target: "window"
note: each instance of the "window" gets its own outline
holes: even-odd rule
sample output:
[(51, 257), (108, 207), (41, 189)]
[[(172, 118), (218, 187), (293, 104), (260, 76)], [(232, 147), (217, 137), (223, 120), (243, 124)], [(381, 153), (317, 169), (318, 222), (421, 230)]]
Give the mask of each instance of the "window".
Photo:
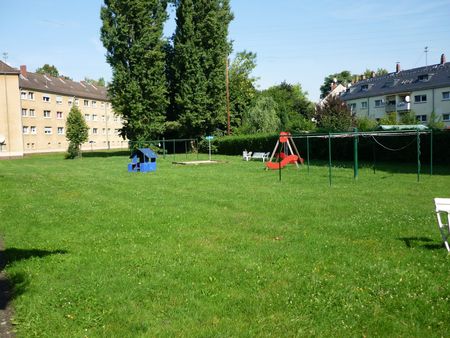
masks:
[(51, 100), (50, 101), (50, 96), (46, 94), (44, 94), (43, 97), (43, 102), (49, 103)]
[(446, 91), (448, 92), (443, 92), (442, 95), (442, 99), (445, 100), (450, 100), (450, 92)]
[(108, 128), (108, 134), (111, 135), (111, 130), (112, 129)]
[(85, 120), (88, 121), (90, 120), (90, 115), (88, 114), (83, 115), (85, 116)]
[(415, 95), (414, 98), (415, 103), (422, 103), (427, 101), (427, 95)]
[(30, 133), (32, 134), (36, 134), (36, 126), (31, 126), (30, 129)]
[(21, 99), (27, 99), (27, 93), (25, 91), (21, 91)]
[(64, 133), (64, 127), (57, 127), (57, 131), (58, 135), (63, 135)]
[(84, 100), (84, 106), (87, 107), (89, 106), (89, 100)]
[(77, 99), (75, 99), (74, 102), (77, 107), (79, 104), (79, 100)]
[(34, 100), (34, 92), (28, 92), (28, 99), (30, 100)]
[(23, 126), (23, 134), (28, 134), (29, 132), (29, 127), (27, 126)]
[(367, 91), (369, 89), (369, 85), (367, 84), (361, 86), (361, 91)]
[(103, 108), (105, 107), (105, 103), (102, 101), (100, 104), (102, 109)]
[(44, 127), (44, 134), (48, 135), (52, 134), (52, 127)]
[(352, 111), (353, 112), (356, 108), (356, 103), (352, 103), (348, 105), (348, 106), (351, 112)]
[(44, 118), (50, 118), (51, 116), (51, 112), (48, 110), (44, 110), (43, 115)]
[(427, 120), (427, 115), (416, 115), (416, 120), (420, 122), (426, 122)]
[(68, 105), (71, 106), (72, 106), (73, 102), (73, 99), (72, 98), (68, 98)]
[(26, 117), (28, 114), (28, 110), (24, 108), (22, 108), (21, 113), (22, 117)]
[(102, 134), (105, 135), (106, 133), (106, 129), (104, 128), (102, 128)]
[(380, 99), (379, 100), (375, 100), (375, 107), (384, 107), (385, 103), (384, 100)]
[(35, 117), (35, 109), (29, 109), (29, 116), (31, 117)]
[(119, 121), (118, 120), (117, 116), (114, 115), (113, 120), (115, 122)]
[(63, 117), (63, 112), (57, 112), (56, 115), (57, 119), (62, 119)]
[(62, 104), (63, 100), (62, 102), (62, 97), (60, 96), (56, 96), (56, 103), (58, 104)]
[(92, 130), (92, 134), (98, 134), (98, 129), (97, 128), (93, 128)]
[(363, 109), (367, 109), (368, 107), (368, 105), (367, 101), (363, 101), (362, 103), (361, 101), (361, 108)]
[(92, 106), (94, 109), (95, 107), (96, 109), (97, 103), (96, 101), (92, 101)]
[(443, 121), (447, 121), (446, 122), (450, 121), (450, 113), (446, 114), (443, 114)]
[(115, 133), (116, 135), (120, 135), (120, 129), (115, 129)]
[(418, 76), (418, 80), (422, 82), (425, 82), (429, 80), (429, 75), (427, 74), (423, 74), (425, 75), (420, 75)]
[(95, 114), (92, 115), (92, 120), (95, 121), (97, 121), (97, 115)]
[(106, 121), (106, 119), (105, 115), (102, 115), (102, 121)]

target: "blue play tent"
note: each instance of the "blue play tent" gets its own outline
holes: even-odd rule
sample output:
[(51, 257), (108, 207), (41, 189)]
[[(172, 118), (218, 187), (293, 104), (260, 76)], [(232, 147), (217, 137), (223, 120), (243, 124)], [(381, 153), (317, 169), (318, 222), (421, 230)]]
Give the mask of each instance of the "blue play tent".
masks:
[(147, 148), (140, 148), (133, 151), (130, 157), (131, 161), (128, 165), (128, 172), (148, 172), (156, 170), (156, 160), (157, 156), (151, 149)]

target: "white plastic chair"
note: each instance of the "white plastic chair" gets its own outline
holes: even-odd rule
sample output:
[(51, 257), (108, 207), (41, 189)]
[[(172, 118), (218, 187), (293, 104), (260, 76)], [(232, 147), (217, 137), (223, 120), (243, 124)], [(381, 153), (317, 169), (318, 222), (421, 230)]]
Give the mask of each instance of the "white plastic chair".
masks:
[(448, 252), (450, 252), (450, 247), (448, 241), (450, 234), (450, 198), (435, 198), (436, 213), (440, 232), (445, 245)]
[(245, 150), (243, 152), (243, 160), (248, 161), (251, 159), (252, 153), (253, 152), (249, 152)]

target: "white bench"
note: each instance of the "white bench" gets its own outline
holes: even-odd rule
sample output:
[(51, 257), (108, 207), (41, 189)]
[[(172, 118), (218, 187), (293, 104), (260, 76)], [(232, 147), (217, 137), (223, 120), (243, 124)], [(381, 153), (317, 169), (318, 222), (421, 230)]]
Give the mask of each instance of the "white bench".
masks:
[(270, 153), (271, 152), (266, 153), (262, 152), (254, 152), (252, 156), (251, 155), (251, 159), (260, 160), (262, 160), (264, 162), (269, 159)]
[(450, 251), (450, 247), (448, 241), (449, 236), (450, 238), (450, 198), (435, 198), (436, 213), (438, 222), (439, 229), (446, 248), (449, 253)]

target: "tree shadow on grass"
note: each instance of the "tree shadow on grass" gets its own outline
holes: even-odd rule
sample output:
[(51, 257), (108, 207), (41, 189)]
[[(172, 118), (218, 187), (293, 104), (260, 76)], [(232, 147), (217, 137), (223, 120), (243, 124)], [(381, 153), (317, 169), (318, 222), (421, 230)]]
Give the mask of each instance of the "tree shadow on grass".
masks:
[(130, 156), (130, 151), (128, 150), (119, 150), (115, 151), (83, 151), (82, 156), (82, 157), (89, 158), (103, 158), (121, 156)]
[(34, 258), (43, 258), (50, 255), (67, 253), (67, 250), (55, 250), (25, 249), (10, 248), (0, 251), (0, 310), (6, 310), (11, 300), (25, 292), (29, 282), (25, 275), (21, 273), (14, 273), (6, 276), (3, 270), (7, 266), (19, 261)]
[(400, 240), (404, 242), (406, 247), (411, 248), (423, 248), (429, 250), (440, 250), (444, 248), (444, 243), (440, 242), (441, 243), (430, 243), (434, 241), (433, 240), (427, 237), (402, 237), (397, 239)]

